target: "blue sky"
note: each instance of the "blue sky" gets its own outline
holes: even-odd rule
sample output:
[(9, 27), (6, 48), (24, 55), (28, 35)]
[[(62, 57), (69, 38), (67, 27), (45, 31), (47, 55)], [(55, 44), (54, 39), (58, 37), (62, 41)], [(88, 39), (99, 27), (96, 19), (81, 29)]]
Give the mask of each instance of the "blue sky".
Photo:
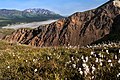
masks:
[(60, 14), (65, 15), (69, 15), (75, 12), (80, 12), (91, 9), (95, 8), (104, 3), (108, 1), (109, 0), (0, 0), (0, 9), (14, 9), (23, 10), (29, 8), (41, 8), (48, 9)]

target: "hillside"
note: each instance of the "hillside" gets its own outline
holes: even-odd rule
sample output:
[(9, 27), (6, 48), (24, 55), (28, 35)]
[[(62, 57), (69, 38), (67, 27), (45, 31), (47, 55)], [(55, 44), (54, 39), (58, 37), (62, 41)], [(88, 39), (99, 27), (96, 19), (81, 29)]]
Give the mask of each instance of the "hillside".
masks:
[(115, 40), (119, 41), (119, 38), (116, 39), (115, 37), (118, 37), (118, 34), (120, 30), (120, 25), (119, 27), (120, 22), (119, 18), (120, 12), (120, 7), (119, 5), (120, 1), (117, 1), (111, 0), (106, 3), (95, 9), (83, 12), (79, 12), (75, 13), (67, 18), (61, 19), (53, 23), (47, 25), (39, 26), (39, 27), (32, 30), (20, 29), (16, 30), (12, 35), (7, 35), (5, 39), (8, 41), (13, 42), (18, 42), (22, 44), (26, 44), (28, 45), (44, 47), (45, 46), (70, 46), (68, 45), (75, 46), (85, 46), (89, 44), (93, 43), (107, 36), (108, 37), (103, 40), (107, 41), (112, 40), (114, 41)]
[(55, 12), (49, 10), (37, 8), (33, 8), (35, 9), (27, 9), (22, 11), (16, 10), (2, 9), (0, 9), (0, 26), (4, 26), (12, 24), (20, 23), (24, 23), (33, 22), (42, 21), (54, 19), (59, 19), (64, 17), (60, 15), (55, 13)]
[(0, 28), (0, 41), (2, 39), (7, 35), (13, 34), (12, 33), (16, 30), (12, 29), (4, 29)]
[(90, 48), (64, 47), (54, 48), (56, 47), (42, 48), (37, 48), (24, 45), (9, 43), (4, 42), (6, 41), (0, 41), (0, 80), (49, 80), (47, 79), (52, 80), (120, 80), (120, 52), (119, 47), (120, 49), (120, 44), (111, 43), (109, 46), (104, 46), (107, 44), (93, 46)]

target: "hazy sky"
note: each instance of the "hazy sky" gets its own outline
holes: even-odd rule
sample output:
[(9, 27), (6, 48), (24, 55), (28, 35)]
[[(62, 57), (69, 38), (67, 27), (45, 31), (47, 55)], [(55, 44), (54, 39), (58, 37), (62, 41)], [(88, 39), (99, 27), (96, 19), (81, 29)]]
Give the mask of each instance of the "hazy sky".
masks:
[(79, 12), (87, 10), (98, 7), (100, 5), (108, 1), (109, 0), (0, 0), (0, 9), (14, 9), (23, 10), (29, 8), (41, 8), (48, 9), (60, 14), (65, 15), (69, 15), (75, 12)]

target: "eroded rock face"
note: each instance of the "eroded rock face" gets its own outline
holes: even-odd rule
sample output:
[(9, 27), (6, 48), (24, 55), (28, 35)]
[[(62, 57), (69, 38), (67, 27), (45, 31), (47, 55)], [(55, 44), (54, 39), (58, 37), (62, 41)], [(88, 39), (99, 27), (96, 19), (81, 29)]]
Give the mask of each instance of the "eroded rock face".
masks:
[(109, 34), (112, 28), (112, 24), (115, 22), (113, 21), (116, 16), (120, 14), (120, 10), (118, 6), (116, 8), (114, 1), (110, 1), (95, 9), (83, 12), (78, 12), (72, 15), (67, 18), (61, 19), (53, 23), (47, 25), (41, 26), (32, 30), (20, 29), (19, 29), (12, 34), (13, 35), (6, 36), (5, 40), (13, 42), (18, 42), (24, 44), (35, 46), (66, 46), (70, 45), (75, 46), (84, 46), (88, 44), (90, 44), (95, 41), (100, 39), (106, 35)]
[(113, 3), (113, 5), (120, 8), (120, 0), (114, 0)]

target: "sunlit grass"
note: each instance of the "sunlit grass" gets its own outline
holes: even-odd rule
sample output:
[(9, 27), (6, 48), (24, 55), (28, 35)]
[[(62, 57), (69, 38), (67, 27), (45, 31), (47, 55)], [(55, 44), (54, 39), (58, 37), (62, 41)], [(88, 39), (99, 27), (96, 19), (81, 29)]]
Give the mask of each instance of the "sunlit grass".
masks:
[[(100, 49), (84, 48), (68, 48), (60, 47), (56, 48), (52, 47), (46, 48), (38, 48), (29, 46), (10, 43), (6, 43), (5, 41), (0, 41), (0, 80), (35, 80), (33, 79), (40, 80), (119, 80), (120, 78), (120, 74), (119, 76), (120, 70), (120, 53), (116, 51), (112, 52), (111, 52), (108, 54), (104, 48), (104, 50)], [(117, 50), (120, 48), (114, 48), (111, 47), (106, 49), (111, 50), (113, 49)]]
[(14, 29), (10, 29), (0, 28), (0, 34), (7, 35), (11, 34), (14, 30), (15, 31)]

